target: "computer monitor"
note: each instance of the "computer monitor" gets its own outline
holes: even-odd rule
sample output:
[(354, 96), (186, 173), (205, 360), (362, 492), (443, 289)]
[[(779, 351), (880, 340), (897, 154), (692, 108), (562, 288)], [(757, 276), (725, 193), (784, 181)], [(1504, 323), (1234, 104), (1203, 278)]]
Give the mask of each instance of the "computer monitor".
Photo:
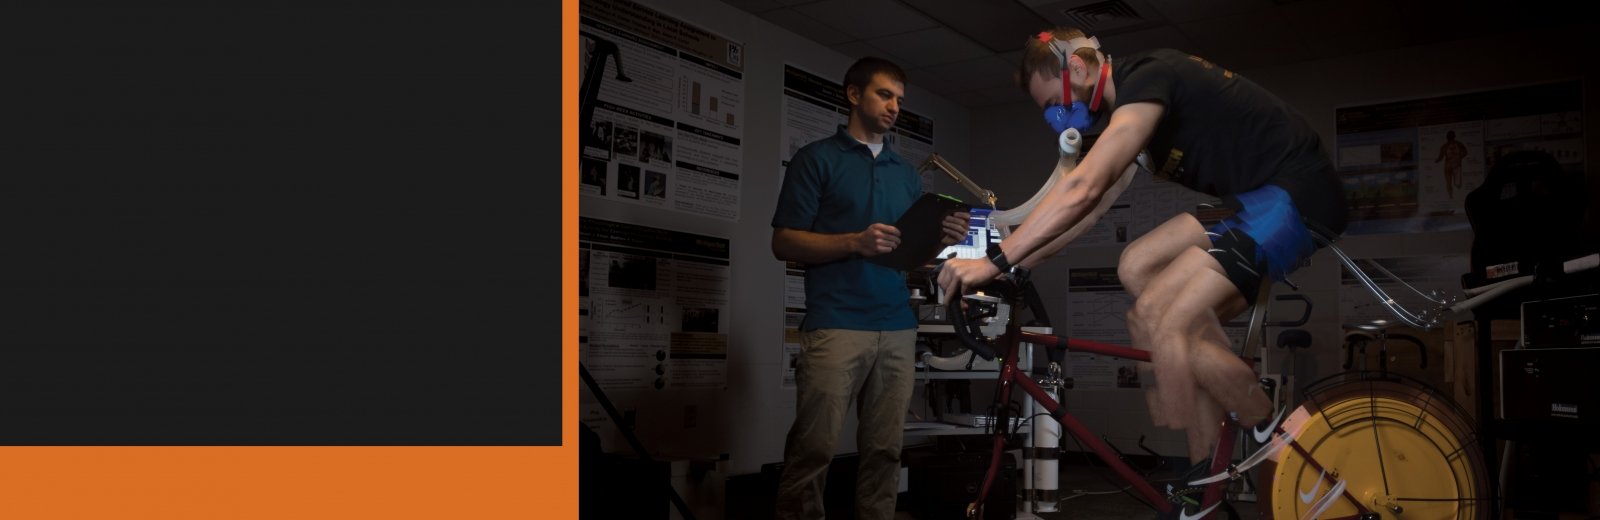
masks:
[(940, 252), (937, 258), (941, 260), (950, 258), (953, 253), (955, 258), (985, 258), (987, 254), (988, 243), (998, 244), (1001, 239), (997, 232), (989, 227), (989, 214), (991, 210), (986, 208), (975, 208), (970, 211), (969, 229), (966, 239), (959, 243), (947, 247)]

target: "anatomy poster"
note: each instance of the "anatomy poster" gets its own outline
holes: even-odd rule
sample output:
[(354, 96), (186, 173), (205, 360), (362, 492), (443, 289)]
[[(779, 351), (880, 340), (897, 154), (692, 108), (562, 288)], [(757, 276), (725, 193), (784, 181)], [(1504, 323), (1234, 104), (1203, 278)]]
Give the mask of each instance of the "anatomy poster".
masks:
[(1567, 173), (1581, 176), (1585, 164), (1582, 119), (1582, 85), (1575, 81), (1341, 108), (1337, 109), (1335, 163), (1343, 181), (1351, 219), (1346, 234), (1406, 233), (1470, 229), (1464, 206), (1467, 194), (1482, 183), (1498, 158), (1515, 151), (1532, 150), (1549, 153)]
[(738, 219), (744, 114), (743, 45), (628, 0), (582, 0), (580, 21), (582, 113), (580, 191), (584, 196), (734, 221)]

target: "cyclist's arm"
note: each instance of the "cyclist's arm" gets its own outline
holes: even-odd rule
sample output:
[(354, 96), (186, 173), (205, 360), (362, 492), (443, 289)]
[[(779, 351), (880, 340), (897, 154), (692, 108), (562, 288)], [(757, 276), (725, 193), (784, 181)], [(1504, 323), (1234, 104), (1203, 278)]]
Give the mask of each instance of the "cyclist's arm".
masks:
[[(1013, 263), (1032, 268), (1041, 263), (1079, 236), (1103, 214), (1102, 201), (1147, 142), (1164, 112), (1164, 106), (1154, 102), (1139, 102), (1118, 107), (1112, 114), (1108, 126), (1096, 141), (1094, 148), (1074, 170), (1057, 183), (1017, 230), (1002, 243), (1001, 248)], [(1113, 201), (1121, 193), (1118, 189), (1107, 202)]]

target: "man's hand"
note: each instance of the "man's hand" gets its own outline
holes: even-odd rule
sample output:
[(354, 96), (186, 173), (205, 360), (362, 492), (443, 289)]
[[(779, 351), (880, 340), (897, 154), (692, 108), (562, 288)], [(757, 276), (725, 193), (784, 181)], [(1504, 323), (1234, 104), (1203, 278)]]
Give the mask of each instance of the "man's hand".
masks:
[(900, 231), (892, 225), (881, 223), (874, 223), (866, 229), (856, 234), (852, 249), (858, 254), (865, 257), (892, 252), (900, 243)]
[(961, 242), (966, 238), (969, 228), (970, 216), (970, 212), (958, 212), (946, 217), (943, 223), (943, 227), (944, 235), (941, 241), (942, 245), (949, 246)]
[(962, 293), (963, 288), (981, 285), (997, 277), (1001, 274), (988, 259), (952, 259), (944, 262), (940, 268), (938, 283), (947, 298), (958, 298)]

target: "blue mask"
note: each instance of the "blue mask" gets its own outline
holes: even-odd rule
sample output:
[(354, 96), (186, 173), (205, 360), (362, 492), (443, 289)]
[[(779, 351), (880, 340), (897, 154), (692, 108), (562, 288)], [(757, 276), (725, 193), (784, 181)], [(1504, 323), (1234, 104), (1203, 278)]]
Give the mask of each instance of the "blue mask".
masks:
[(1088, 109), (1086, 104), (1082, 102), (1072, 102), (1069, 107), (1054, 105), (1045, 109), (1044, 117), (1054, 131), (1058, 134), (1070, 128), (1076, 129), (1080, 132), (1085, 132), (1095, 123), (1096, 115)]

